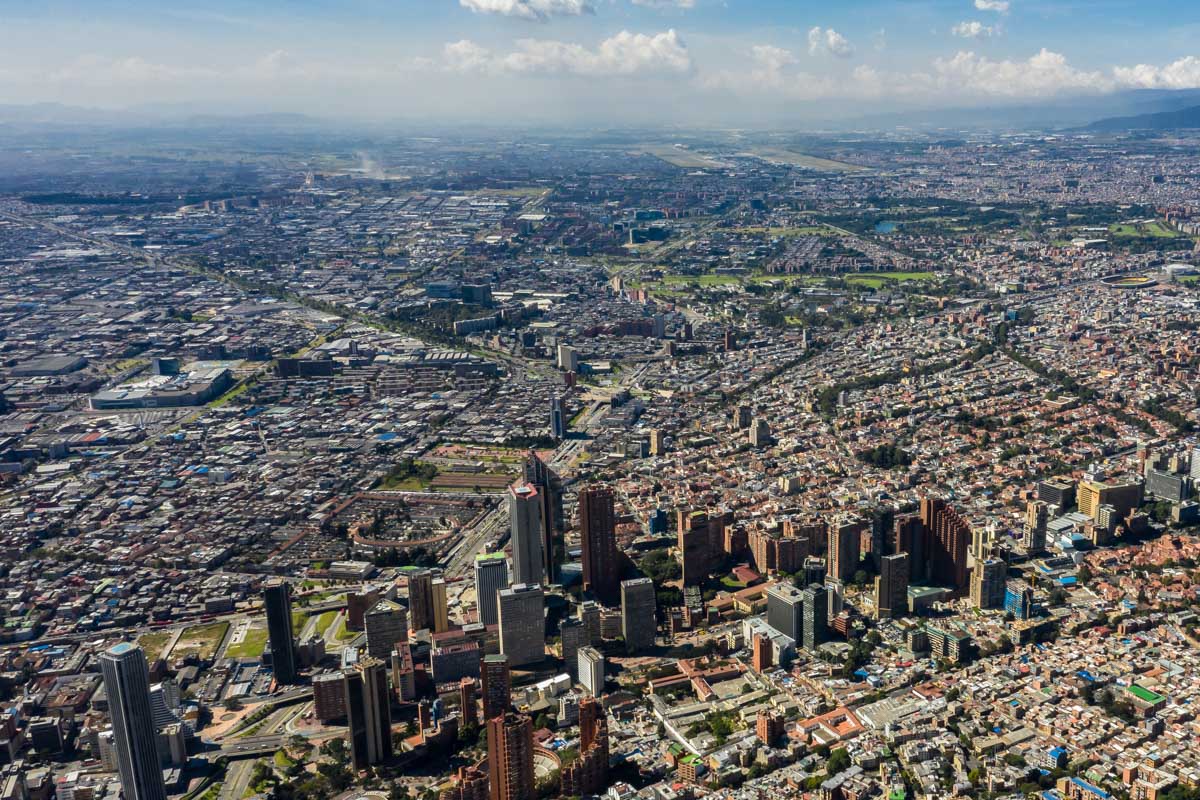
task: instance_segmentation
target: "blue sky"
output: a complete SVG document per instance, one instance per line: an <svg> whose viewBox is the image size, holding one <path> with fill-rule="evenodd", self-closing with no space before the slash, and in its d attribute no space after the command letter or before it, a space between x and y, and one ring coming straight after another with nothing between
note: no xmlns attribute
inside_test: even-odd
<svg viewBox="0 0 1200 800"><path fill-rule="evenodd" d="M1144 88L1200 88L1200 3L1162 0L843 0L837 3L796 0L286 0L182 2L159 0L0 0L0 103L56 102L111 108L169 104L209 111L295 111L366 118L453 121L524 118L536 121L731 123L797 112L823 118L870 110L1008 103Z"/></svg>

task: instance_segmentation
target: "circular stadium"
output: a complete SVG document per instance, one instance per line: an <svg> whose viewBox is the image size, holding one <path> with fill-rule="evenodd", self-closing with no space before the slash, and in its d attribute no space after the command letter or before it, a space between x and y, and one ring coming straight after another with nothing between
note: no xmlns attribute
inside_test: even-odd
<svg viewBox="0 0 1200 800"><path fill-rule="evenodd" d="M1156 285L1157 281L1153 278L1141 275L1116 275L1100 279L1103 284L1111 288L1127 290L1143 289Z"/></svg>

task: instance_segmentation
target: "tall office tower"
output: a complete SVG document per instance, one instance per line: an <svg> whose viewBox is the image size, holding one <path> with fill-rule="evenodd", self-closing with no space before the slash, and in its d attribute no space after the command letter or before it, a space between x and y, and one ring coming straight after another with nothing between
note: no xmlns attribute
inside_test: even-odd
<svg viewBox="0 0 1200 800"><path fill-rule="evenodd" d="M588 645L586 628L581 620L573 618L561 620L559 630L562 658L564 662L564 669L573 680L578 680L578 655L579 649Z"/></svg>
<svg viewBox="0 0 1200 800"><path fill-rule="evenodd" d="M1031 501L1027 504L1022 539L1022 545L1029 554L1038 554L1044 552L1046 548L1047 529L1049 513L1048 504L1042 501Z"/></svg>
<svg viewBox="0 0 1200 800"><path fill-rule="evenodd" d="M540 585L518 583L498 592L500 652L507 656L510 667L518 667L541 662L545 656L544 594Z"/></svg>
<svg viewBox="0 0 1200 800"><path fill-rule="evenodd" d="M522 714L508 713L489 720L487 733L488 755L487 759L490 778L490 800L533 800L535 793L533 761L533 727L531 718Z"/></svg>
<svg viewBox="0 0 1200 800"><path fill-rule="evenodd" d="M578 651L576 668L579 676L579 683L592 695L598 697L604 693L605 673L605 660L600 651L592 647L583 647Z"/></svg>
<svg viewBox="0 0 1200 800"><path fill-rule="evenodd" d="M607 719L602 704L593 696L586 696L579 701L580 744L578 756L574 762L563 768L559 797L600 796L609 785L609 749Z"/></svg>
<svg viewBox="0 0 1200 800"><path fill-rule="evenodd" d="M511 705L511 674L508 658L503 655L489 655L484 657L481 666L481 685L484 719L488 720L506 713Z"/></svg>
<svg viewBox="0 0 1200 800"><path fill-rule="evenodd" d="M677 513L678 548L681 555L682 582L684 586L700 584L705 580L716 562L723 556L725 523L729 516L725 515L710 518L706 512L680 508Z"/></svg>
<svg viewBox="0 0 1200 800"><path fill-rule="evenodd" d="M103 653L99 659L112 722L121 787L125 800L165 800L166 794L157 745L157 731L154 724L150 698L149 672L145 656L141 648L132 643L122 642Z"/></svg>
<svg viewBox="0 0 1200 800"><path fill-rule="evenodd" d="M620 557L616 541L614 499L612 489L606 486L590 486L580 490L578 500L582 553L583 586L585 591L590 591L611 605L618 593L620 580Z"/></svg>
<svg viewBox="0 0 1200 800"><path fill-rule="evenodd" d="M882 560L884 556L892 554L890 548L892 544L891 536L895 522L895 508L889 505L875 506L871 511L870 526L870 555L877 574L881 568Z"/></svg>
<svg viewBox="0 0 1200 800"><path fill-rule="evenodd" d="M408 641L407 610L399 604L389 600L381 600L364 614L364 626L366 630L368 654L372 657L382 659L389 659L396 643Z"/></svg>
<svg viewBox="0 0 1200 800"><path fill-rule="evenodd" d="M820 584L813 584L801 592L803 611L803 635L799 643L808 651L815 652L816 648L827 640L827 609L826 588Z"/></svg>
<svg viewBox="0 0 1200 800"><path fill-rule="evenodd" d="M908 563L910 583L920 583L928 580L928 550L927 543L928 535L920 515L905 515L896 519L894 529L893 553L905 553L909 555Z"/></svg>
<svg viewBox="0 0 1200 800"><path fill-rule="evenodd" d="M264 605L266 612L269 643L275 680L279 684L294 684L297 680L297 661L291 604L291 586L284 581L269 585L264 591Z"/></svg>
<svg viewBox="0 0 1200 800"><path fill-rule="evenodd" d="M793 640L797 647L801 646L804 630L804 597L802 592L792 585L784 583L778 583L767 589L767 614L766 621L768 626ZM823 621L826 609L821 607L821 616ZM825 599L822 588L822 602Z"/></svg>
<svg viewBox="0 0 1200 800"><path fill-rule="evenodd" d="M650 432L649 444L651 456L660 456L666 453L664 432L660 429L652 429Z"/></svg>
<svg viewBox="0 0 1200 800"><path fill-rule="evenodd" d="M475 584L477 599L478 621L486 625L494 625L498 623L497 592L509 586L509 572L506 558L502 552L478 555L474 566Z"/></svg>
<svg viewBox="0 0 1200 800"><path fill-rule="evenodd" d="M1016 620L1027 620L1032 616L1033 606L1033 590L1022 581L1006 587L1005 596L1005 609L1007 613L1011 613Z"/></svg>
<svg viewBox="0 0 1200 800"><path fill-rule="evenodd" d="M463 726L478 724L478 712L476 698L476 691L477 683L475 679L470 677L465 677L460 680L459 690L460 710Z"/></svg>
<svg viewBox="0 0 1200 800"><path fill-rule="evenodd" d="M735 409L734 424L737 430L745 430L750 428L752 423L753 412L750 406L746 405L740 405Z"/></svg>
<svg viewBox="0 0 1200 800"><path fill-rule="evenodd" d="M541 585L545 576L543 556L542 505L537 488L529 483L518 483L508 489L508 505L510 517L510 536L512 552L512 583Z"/></svg>
<svg viewBox="0 0 1200 800"><path fill-rule="evenodd" d="M343 673L346 696L346 714L353 766L357 769L380 763L390 758L393 752L391 729L390 698L387 679L387 665L381 660L368 656Z"/></svg>
<svg viewBox="0 0 1200 800"><path fill-rule="evenodd" d="M435 622L434 600L432 584L433 580L433 573L427 569L420 569L407 572L409 613L409 625L413 631L428 630L433 630Z"/></svg>
<svg viewBox="0 0 1200 800"><path fill-rule="evenodd" d="M598 646L602 643L601 623L602 609L598 603L586 600L579 606L579 618L585 628L586 634L585 638L588 645Z"/></svg>
<svg viewBox="0 0 1200 800"><path fill-rule="evenodd" d="M559 440L564 439L566 435L566 421L562 398L556 396L551 399L550 416L550 427L552 437Z"/></svg>
<svg viewBox="0 0 1200 800"><path fill-rule="evenodd" d="M844 582L852 580L860 562L862 532L865 526L861 520L853 519L844 519L835 523L829 535L829 559L828 574Z"/></svg>
<svg viewBox="0 0 1200 800"><path fill-rule="evenodd" d="M769 423L765 419L759 418L755 418L749 430L749 443L754 447L765 447L770 443L771 439Z"/></svg>
<svg viewBox="0 0 1200 800"><path fill-rule="evenodd" d="M824 558L813 556L809 556L805 558L803 565L804 581L805 585L823 582L826 572L826 562Z"/></svg>
<svg viewBox="0 0 1200 800"><path fill-rule="evenodd" d="M558 344L556 360L558 369L570 372L578 372L579 362L578 352L573 348L569 344Z"/></svg>
<svg viewBox="0 0 1200 800"><path fill-rule="evenodd" d="M841 614L844 608L844 602L845 590L843 581L835 577L827 576L824 582L824 586L826 591L827 605L827 620L831 621Z"/></svg>
<svg viewBox="0 0 1200 800"><path fill-rule="evenodd" d="M969 526L956 511L943 500L934 498L923 498L920 505L921 520L928 532L927 541L929 545L929 580L940 585L952 587L958 592L968 588L967 564L971 533Z"/></svg>
<svg viewBox="0 0 1200 800"><path fill-rule="evenodd" d="M906 552L885 556L881 560L880 574L875 578L875 594L877 614L880 619L903 615L907 608L907 594L909 570L908 564L909 556Z"/></svg>
<svg viewBox="0 0 1200 800"><path fill-rule="evenodd" d="M657 626L656 617L656 593L653 581L649 578L639 578L623 581L620 585L622 634L624 638L627 652L634 653L654 647Z"/></svg>
<svg viewBox="0 0 1200 800"><path fill-rule="evenodd" d="M542 548L544 573L547 580L552 582L556 579L559 565L563 560L565 554L560 535L565 526L562 504L562 483L560 478L535 452L530 451L523 465L523 475L525 482L537 488L542 507Z"/></svg>
<svg viewBox="0 0 1200 800"><path fill-rule="evenodd" d="M444 633L449 630L447 590L445 580L439 577L432 580L430 585L432 602L433 618L433 633Z"/></svg>
<svg viewBox="0 0 1200 800"><path fill-rule="evenodd" d="M971 575L971 597L973 605L977 608L982 609L999 608L1004 606L1007 577L1007 564L1001 559L989 558L976 563Z"/></svg>

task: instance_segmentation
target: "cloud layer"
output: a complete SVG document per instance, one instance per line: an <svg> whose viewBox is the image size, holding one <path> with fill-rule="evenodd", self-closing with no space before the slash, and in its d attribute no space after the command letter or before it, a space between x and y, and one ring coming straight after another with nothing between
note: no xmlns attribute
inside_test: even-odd
<svg viewBox="0 0 1200 800"><path fill-rule="evenodd" d="M594 7L586 0L459 0L461 6L477 13L498 15L536 21L541 21L556 16L577 16L594 13Z"/></svg>

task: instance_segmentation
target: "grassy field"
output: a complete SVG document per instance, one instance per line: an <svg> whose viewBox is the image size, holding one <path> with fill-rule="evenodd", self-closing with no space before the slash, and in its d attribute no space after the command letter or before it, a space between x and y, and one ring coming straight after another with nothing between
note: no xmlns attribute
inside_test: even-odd
<svg viewBox="0 0 1200 800"><path fill-rule="evenodd" d="M319 637L322 637L336 618L338 612L334 610L330 610L322 613L317 619L314 630L314 634Z"/></svg>
<svg viewBox="0 0 1200 800"><path fill-rule="evenodd" d="M924 281L933 280L936 276L931 272L880 272L878 273L868 273L846 276L847 284L866 286L876 290L891 281L903 282L908 281Z"/></svg>
<svg viewBox="0 0 1200 800"><path fill-rule="evenodd" d="M346 622L346 617L342 616L338 623L334 636L335 640L342 642L350 641L359 635L359 632L348 629Z"/></svg>
<svg viewBox="0 0 1200 800"><path fill-rule="evenodd" d="M268 639L268 633L265 628L251 627L242 641L227 648L225 655L231 658L253 658L261 655Z"/></svg>
<svg viewBox="0 0 1200 800"><path fill-rule="evenodd" d="M1157 221L1147 224L1116 223L1109 226L1109 233L1118 238L1174 238L1180 235L1163 222Z"/></svg>
<svg viewBox="0 0 1200 800"><path fill-rule="evenodd" d="M144 634L138 639L138 643L143 649L148 660L152 661L160 655L162 650L173 634L168 631L156 631L150 633Z"/></svg>
<svg viewBox="0 0 1200 800"><path fill-rule="evenodd" d="M183 658L194 653L202 660L213 658L229 627L229 622L215 622L186 628L171 652L170 657L176 659Z"/></svg>
<svg viewBox="0 0 1200 800"><path fill-rule="evenodd" d="M741 276L729 275L709 275L668 275L663 277L662 282L667 285L679 285L696 284L702 287L720 286L738 284L743 280Z"/></svg>

